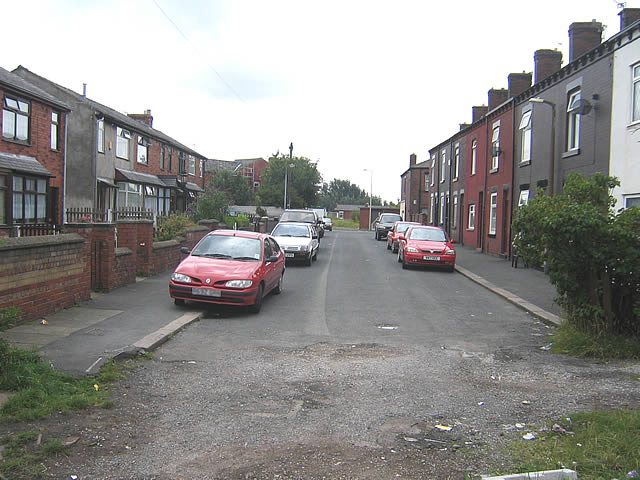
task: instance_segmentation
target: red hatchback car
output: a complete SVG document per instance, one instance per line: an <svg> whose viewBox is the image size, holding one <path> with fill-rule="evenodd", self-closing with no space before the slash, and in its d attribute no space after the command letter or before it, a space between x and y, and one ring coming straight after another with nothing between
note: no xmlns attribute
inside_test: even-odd
<svg viewBox="0 0 640 480"><path fill-rule="evenodd" d="M444 267L449 271L454 272L456 253L445 231L441 227L425 226L411 226L405 233L404 238L400 240L398 252L398 262L401 262L404 269L411 265L422 266L431 266Z"/></svg>
<svg viewBox="0 0 640 480"><path fill-rule="evenodd" d="M217 230L208 234L190 251L184 246L181 252L190 254L178 266L171 276L169 288L170 295L177 305L183 305L186 300L215 304L222 304L248 306L252 312L257 313L261 310L263 297L272 291L277 295L282 291L285 268L285 256L277 242L269 234L229 230Z"/></svg>
<svg viewBox="0 0 640 480"><path fill-rule="evenodd" d="M408 228L413 225L420 225L420 223L414 222L408 222L400 221L395 223L393 228L387 235L387 249L392 250L394 254L398 251L399 241L400 237L402 237Z"/></svg>

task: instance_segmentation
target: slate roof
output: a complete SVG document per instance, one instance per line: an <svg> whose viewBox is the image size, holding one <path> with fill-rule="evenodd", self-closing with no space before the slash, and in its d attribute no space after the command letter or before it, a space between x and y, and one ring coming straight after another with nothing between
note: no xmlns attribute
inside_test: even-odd
<svg viewBox="0 0 640 480"><path fill-rule="evenodd" d="M33 157L22 155L0 152L0 168L5 168L16 171L27 173L52 177L53 175Z"/></svg>
<svg viewBox="0 0 640 480"><path fill-rule="evenodd" d="M17 91L39 99L67 111L71 110L70 106L41 89L19 76L0 67L0 83L4 84Z"/></svg>
<svg viewBox="0 0 640 480"><path fill-rule="evenodd" d="M146 136L162 140L167 143L198 157L203 158L207 157L186 146L169 136L158 130L151 127L144 123L129 116L75 92L74 91L49 80L30 71L23 66L19 66L16 70L21 70L50 83L67 94L73 97L76 101L90 106L96 111L120 126L129 128L136 131L142 136ZM46 94L53 98L52 95ZM17 77L18 75L12 74Z"/></svg>

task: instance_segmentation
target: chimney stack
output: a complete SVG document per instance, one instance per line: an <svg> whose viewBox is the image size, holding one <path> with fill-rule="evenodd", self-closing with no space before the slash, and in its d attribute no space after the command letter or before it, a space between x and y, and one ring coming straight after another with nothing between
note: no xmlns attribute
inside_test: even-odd
<svg viewBox="0 0 640 480"><path fill-rule="evenodd" d="M523 72L521 73L512 73L508 75L508 84L509 98L515 97L531 87L532 74Z"/></svg>
<svg viewBox="0 0 640 480"><path fill-rule="evenodd" d="M640 20L640 8L625 8L617 14L620 16L620 30L622 30L639 20Z"/></svg>
<svg viewBox="0 0 640 480"><path fill-rule="evenodd" d="M83 83L83 92L82 96L85 97L86 97L87 89L87 83Z"/></svg>
<svg viewBox="0 0 640 480"><path fill-rule="evenodd" d="M558 71L562 68L562 52L556 50L543 49L535 51L534 55L534 65L535 63L534 81L536 84Z"/></svg>
<svg viewBox="0 0 640 480"><path fill-rule="evenodd" d="M479 120L483 117L488 113L488 107L486 106L473 106L472 109L472 123L474 123Z"/></svg>
<svg viewBox="0 0 640 480"><path fill-rule="evenodd" d="M493 89L493 88L488 91L488 106L489 112L503 103L509 98L508 94L508 90L504 89Z"/></svg>
<svg viewBox="0 0 640 480"><path fill-rule="evenodd" d="M153 124L153 117L151 114L151 109L146 109L143 114L128 114L129 117L139 121L147 125L152 128Z"/></svg>
<svg viewBox="0 0 640 480"><path fill-rule="evenodd" d="M460 125L459 123L460 131L461 131L471 126L470 124L466 123L461 123Z"/></svg>
<svg viewBox="0 0 640 480"><path fill-rule="evenodd" d="M417 157L415 153L414 153L410 155L410 167L415 165L417 160Z"/></svg>
<svg viewBox="0 0 640 480"><path fill-rule="evenodd" d="M569 62L571 62L585 54L602 43L602 39L603 27L601 23L594 20L590 22L576 22L572 23L569 29L569 39L570 43L569 52Z"/></svg>

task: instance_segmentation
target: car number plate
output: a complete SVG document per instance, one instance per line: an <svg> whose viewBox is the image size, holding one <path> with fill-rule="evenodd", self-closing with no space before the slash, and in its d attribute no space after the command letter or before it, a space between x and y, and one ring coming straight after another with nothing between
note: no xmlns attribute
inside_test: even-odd
<svg viewBox="0 0 640 480"><path fill-rule="evenodd" d="M222 291L218 290L199 288L193 288L192 290L192 294L202 296L219 297L221 296L221 292Z"/></svg>
<svg viewBox="0 0 640 480"><path fill-rule="evenodd" d="M285 257L289 258L293 258L294 257L294 253L285 253Z"/></svg>
<svg viewBox="0 0 640 480"><path fill-rule="evenodd" d="M440 257L438 256L424 256L423 258L424 260L435 261L440 261Z"/></svg>

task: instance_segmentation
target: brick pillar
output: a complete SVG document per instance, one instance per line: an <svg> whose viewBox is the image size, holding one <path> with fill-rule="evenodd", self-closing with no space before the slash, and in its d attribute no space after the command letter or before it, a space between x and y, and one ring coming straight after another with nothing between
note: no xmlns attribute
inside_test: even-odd
<svg viewBox="0 0 640 480"><path fill-rule="evenodd" d="M153 221L149 220L139 219L137 225L137 257L136 264L137 272L145 276L148 276L152 274L152 267L151 263L153 244Z"/></svg>
<svg viewBox="0 0 640 480"><path fill-rule="evenodd" d="M117 222L117 248L127 248L132 251L131 261L137 264L138 240L137 230L138 224L136 221L123 219Z"/></svg>

